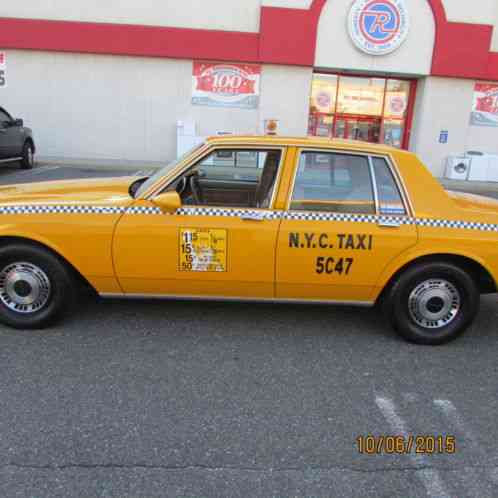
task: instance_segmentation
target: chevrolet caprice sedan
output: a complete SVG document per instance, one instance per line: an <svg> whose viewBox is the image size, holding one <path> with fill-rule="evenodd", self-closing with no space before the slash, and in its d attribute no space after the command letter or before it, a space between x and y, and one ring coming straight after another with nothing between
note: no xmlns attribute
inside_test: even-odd
<svg viewBox="0 0 498 498"><path fill-rule="evenodd" d="M331 141L327 139L233 136L210 138L177 161L149 177L46 182L0 188L0 321L15 328L43 328L67 310L80 282L89 285L103 298L144 297L334 304L369 306L380 305L395 330L408 341L436 345L452 340L469 327L478 313L480 295L498 292L498 202L484 197L446 192L414 154L386 147L356 142Z"/></svg>

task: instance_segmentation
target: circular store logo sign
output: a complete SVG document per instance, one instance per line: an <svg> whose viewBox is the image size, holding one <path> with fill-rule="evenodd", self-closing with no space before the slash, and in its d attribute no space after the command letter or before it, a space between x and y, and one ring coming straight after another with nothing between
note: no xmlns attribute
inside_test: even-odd
<svg viewBox="0 0 498 498"><path fill-rule="evenodd" d="M352 5L349 16L349 32L354 43L362 51L372 55L384 55L392 52L399 48L405 40L409 31L410 19L404 0L356 0Z"/></svg>

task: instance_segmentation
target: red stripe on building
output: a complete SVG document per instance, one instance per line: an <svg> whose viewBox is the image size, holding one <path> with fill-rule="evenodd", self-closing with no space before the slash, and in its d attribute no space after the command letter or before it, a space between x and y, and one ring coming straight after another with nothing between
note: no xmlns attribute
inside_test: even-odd
<svg viewBox="0 0 498 498"><path fill-rule="evenodd" d="M0 47L5 48L100 54L143 56L171 58L208 59L255 62L259 62L259 35L255 33L145 26L137 25L38 20L26 19L0 18Z"/></svg>
<svg viewBox="0 0 498 498"><path fill-rule="evenodd" d="M260 33L250 33L210 30L83 22L0 18L0 48L7 48L85 53L141 56L282 64L312 67L314 65L319 19L327 0L314 0L309 10L272 7L261 7ZM498 80L498 52L490 52L493 27L489 25L469 24L448 22L442 0L428 0L433 12L436 26L436 33L431 75L438 76Z"/></svg>

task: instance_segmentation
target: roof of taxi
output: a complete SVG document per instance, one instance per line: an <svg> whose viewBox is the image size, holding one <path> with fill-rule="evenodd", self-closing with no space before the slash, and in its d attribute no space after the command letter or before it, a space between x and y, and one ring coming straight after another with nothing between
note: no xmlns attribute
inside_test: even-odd
<svg viewBox="0 0 498 498"><path fill-rule="evenodd" d="M406 152L393 147L381 144L375 144L351 140L332 139L323 137L303 137L255 135L224 135L222 136L212 136L207 138L206 142L213 145L235 145L246 144L250 145L255 144L278 145L305 147L311 147L345 149L383 154Z"/></svg>

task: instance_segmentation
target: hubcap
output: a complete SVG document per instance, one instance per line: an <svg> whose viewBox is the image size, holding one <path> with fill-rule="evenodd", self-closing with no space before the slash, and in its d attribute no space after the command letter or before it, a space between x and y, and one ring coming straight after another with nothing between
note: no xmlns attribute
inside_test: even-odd
<svg viewBox="0 0 498 498"><path fill-rule="evenodd" d="M0 272L0 301L11 310L21 313L33 313L39 310L45 306L49 299L51 291L51 286L50 281L45 272L38 267L30 263L20 262L10 264Z"/></svg>
<svg viewBox="0 0 498 498"><path fill-rule="evenodd" d="M451 323L457 316L461 308L461 297L457 288L451 283L445 280L438 279L428 280L418 285L412 292L409 297L408 304L410 316L418 325L428 329L436 329L441 328Z"/></svg>

